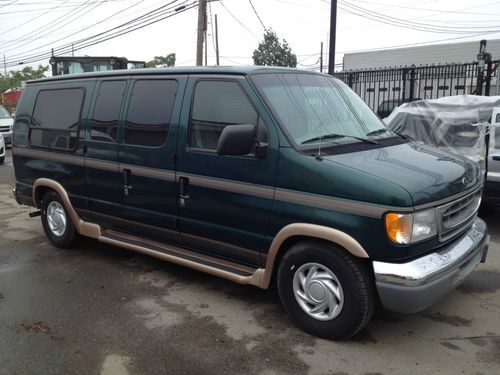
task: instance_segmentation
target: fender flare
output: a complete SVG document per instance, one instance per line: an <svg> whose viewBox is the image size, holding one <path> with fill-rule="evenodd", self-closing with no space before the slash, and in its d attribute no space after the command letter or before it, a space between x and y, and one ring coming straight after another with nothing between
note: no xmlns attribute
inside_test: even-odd
<svg viewBox="0 0 500 375"><path fill-rule="evenodd" d="M41 187L49 188L57 193L61 199L78 233L85 236L98 239L100 235L100 229L99 225L87 222L81 219L71 203L67 192L61 184L51 179L43 178L39 178L34 182L32 190L32 195L34 203L37 208L40 208L38 190Z"/></svg>
<svg viewBox="0 0 500 375"><path fill-rule="evenodd" d="M325 240L336 244L340 246L356 257L368 259L369 256L359 242L346 233L333 228L314 224L302 223L294 223L286 226L281 229L274 238L271 244L267 255L265 271L260 283L260 288L267 289L270 283L276 259L284 242L291 237L301 236Z"/></svg>

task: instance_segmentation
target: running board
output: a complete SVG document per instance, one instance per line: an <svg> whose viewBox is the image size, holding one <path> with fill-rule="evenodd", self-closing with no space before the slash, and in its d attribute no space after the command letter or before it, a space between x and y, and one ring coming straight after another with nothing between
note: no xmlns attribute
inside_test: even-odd
<svg viewBox="0 0 500 375"><path fill-rule="evenodd" d="M237 263L198 253L181 247L169 245L109 229L101 228L101 232L98 238L100 242L115 246L124 248L141 253L200 271L232 281L241 284L246 284L261 287L261 279L264 273L264 269L245 266Z"/></svg>

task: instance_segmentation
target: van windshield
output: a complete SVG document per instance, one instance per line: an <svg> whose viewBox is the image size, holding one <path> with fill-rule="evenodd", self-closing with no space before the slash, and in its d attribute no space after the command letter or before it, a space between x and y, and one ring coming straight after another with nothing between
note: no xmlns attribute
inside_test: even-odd
<svg viewBox="0 0 500 375"><path fill-rule="evenodd" d="M252 79L258 90L288 134L299 148L318 147L319 142L329 146L358 142L377 143L377 140L395 136L361 99L344 83L331 77L316 74L298 73L286 73L272 74L266 73L252 75Z"/></svg>

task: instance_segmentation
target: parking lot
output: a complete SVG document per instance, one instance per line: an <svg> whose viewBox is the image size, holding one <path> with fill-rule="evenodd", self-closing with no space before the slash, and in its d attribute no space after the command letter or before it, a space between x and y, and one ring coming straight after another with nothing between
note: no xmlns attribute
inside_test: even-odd
<svg viewBox="0 0 500 375"><path fill-rule="evenodd" d="M342 374L500 374L500 213L485 217L492 237L487 263L482 265L456 290L435 306L419 314L407 315L379 312L365 330L349 341L335 342L315 338L294 327L287 318L274 289L266 291L248 286L243 286L125 250L103 245L93 240L83 240L79 248L71 250L58 249L48 243L43 233L39 218L28 218L29 207L19 207L10 194L15 182L9 149L5 164L0 169L0 374L207 374L235 373L268 374L281 373Z"/></svg>

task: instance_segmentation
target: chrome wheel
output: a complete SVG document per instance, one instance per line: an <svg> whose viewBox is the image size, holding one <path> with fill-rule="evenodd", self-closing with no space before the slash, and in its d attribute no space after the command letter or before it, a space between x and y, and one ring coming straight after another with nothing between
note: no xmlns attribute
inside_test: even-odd
<svg viewBox="0 0 500 375"><path fill-rule="evenodd" d="M293 279L293 289L295 297L299 305L309 316L322 321L332 320L338 316L343 308L344 298L342 287L338 279L333 272L321 264L315 263L305 263L295 273Z"/></svg>
<svg viewBox="0 0 500 375"><path fill-rule="evenodd" d="M59 237L63 235L66 230L67 222L66 214L64 209L61 204L57 201L52 201L47 205L46 216L48 225L51 231L54 235Z"/></svg>

